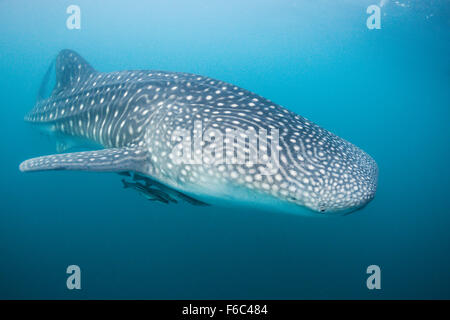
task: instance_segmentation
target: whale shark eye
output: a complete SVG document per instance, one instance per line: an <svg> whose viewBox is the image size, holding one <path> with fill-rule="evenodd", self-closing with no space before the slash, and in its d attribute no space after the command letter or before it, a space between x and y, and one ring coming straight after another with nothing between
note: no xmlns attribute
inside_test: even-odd
<svg viewBox="0 0 450 320"><path fill-rule="evenodd" d="M318 209L320 213L325 213L326 209L326 208L324 204L319 204Z"/></svg>

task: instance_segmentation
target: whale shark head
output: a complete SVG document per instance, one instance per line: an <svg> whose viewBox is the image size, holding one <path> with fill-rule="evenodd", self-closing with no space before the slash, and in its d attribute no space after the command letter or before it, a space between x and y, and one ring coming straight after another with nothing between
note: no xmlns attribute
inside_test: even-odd
<svg viewBox="0 0 450 320"><path fill-rule="evenodd" d="M369 203L375 197L378 177L378 168L376 163L370 155L347 141L328 132L324 133L321 129L323 135L322 139L314 142L310 139L305 139L301 144L306 149L306 153L299 153L295 156L291 156L291 162L279 171L287 171L287 175L291 175L291 179L281 178L281 183L288 184L288 193L280 198L287 203L292 203L301 208L307 208L314 215L318 214L325 215L345 215L357 211ZM320 127L311 124L311 133ZM281 156L287 159L287 154Z"/></svg>
<svg viewBox="0 0 450 320"><path fill-rule="evenodd" d="M332 149L324 149L320 151L294 154L280 151L280 162L272 168L271 172L261 173L261 169L253 165L220 165L216 167L213 175L208 175L205 179L207 192L213 189L217 190L220 196L240 203L244 202L252 206L257 206L267 211L295 213L308 216L321 216L346 215L362 208L374 199L377 187L378 171L376 162L365 152L341 138L333 136L332 143L339 146ZM214 183L214 178L218 176L224 179L224 185ZM233 187L224 187L230 180ZM195 167L191 166L190 172L195 171ZM306 148L310 149L310 145L306 144ZM207 170L211 170L209 166Z"/></svg>

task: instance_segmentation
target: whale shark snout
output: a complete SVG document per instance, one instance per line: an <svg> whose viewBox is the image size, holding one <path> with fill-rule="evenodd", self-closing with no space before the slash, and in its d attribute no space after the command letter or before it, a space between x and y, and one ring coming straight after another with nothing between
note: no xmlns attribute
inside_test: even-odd
<svg viewBox="0 0 450 320"><path fill-rule="evenodd" d="M299 140L293 147L294 152L290 152L291 163L280 169L287 171L289 175L285 178L284 183L288 183L287 188L289 192L282 200L287 203L295 204L299 209L306 208L310 211L307 215L345 215L360 209L369 203L375 196L378 178L378 168L374 159L364 151L351 143L313 124L309 128L308 137L315 137L311 139L305 139L304 142ZM298 153L294 153L297 148ZM287 152L284 157L287 158Z"/></svg>
<svg viewBox="0 0 450 320"><path fill-rule="evenodd" d="M312 209L322 214L347 215L365 207L368 203L374 199L376 193L378 180L378 167L374 159L365 152L355 147L356 150L353 150L353 163L343 171L341 175L337 175L333 183L336 187L334 192L323 192L324 196L320 199L317 207Z"/></svg>

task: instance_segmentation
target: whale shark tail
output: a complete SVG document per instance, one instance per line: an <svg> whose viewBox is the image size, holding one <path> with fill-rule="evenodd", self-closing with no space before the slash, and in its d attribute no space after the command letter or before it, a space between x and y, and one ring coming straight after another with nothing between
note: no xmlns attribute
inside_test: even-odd
<svg viewBox="0 0 450 320"><path fill-rule="evenodd" d="M54 78L52 76L54 73L55 59L53 59L46 72L41 82L38 92L37 97L37 101L39 101L49 97L51 95L54 88L56 82Z"/></svg>

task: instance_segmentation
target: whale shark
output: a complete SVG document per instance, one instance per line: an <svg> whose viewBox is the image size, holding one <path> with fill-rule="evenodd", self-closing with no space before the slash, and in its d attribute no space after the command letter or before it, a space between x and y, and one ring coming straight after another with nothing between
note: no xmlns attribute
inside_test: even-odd
<svg viewBox="0 0 450 320"><path fill-rule="evenodd" d="M37 157L22 162L18 168L23 172L58 170L75 170L119 173L128 176L135 175L135 181L148 179L146 184L137 185L124 182L124 186L142 189L151 185L169 196L144 191L151 199L190 199L194 202L211 205L245 206L278 212L285 212L309 216L344 215L362 208L374 198L377 189L378 167L374 159L361 149L301 116L261 96L232 84L205 76L187 73L152 70L135 70L104 73L96 70L82 57L73 50L61 50L54 61L55 85L49 96L39 96L34 107L25 117L25 121L35 124L56 137L61 153ZM72 145L90 143L88 150L65 153ZM48 73L43 82L48 83Z"/></svg>

